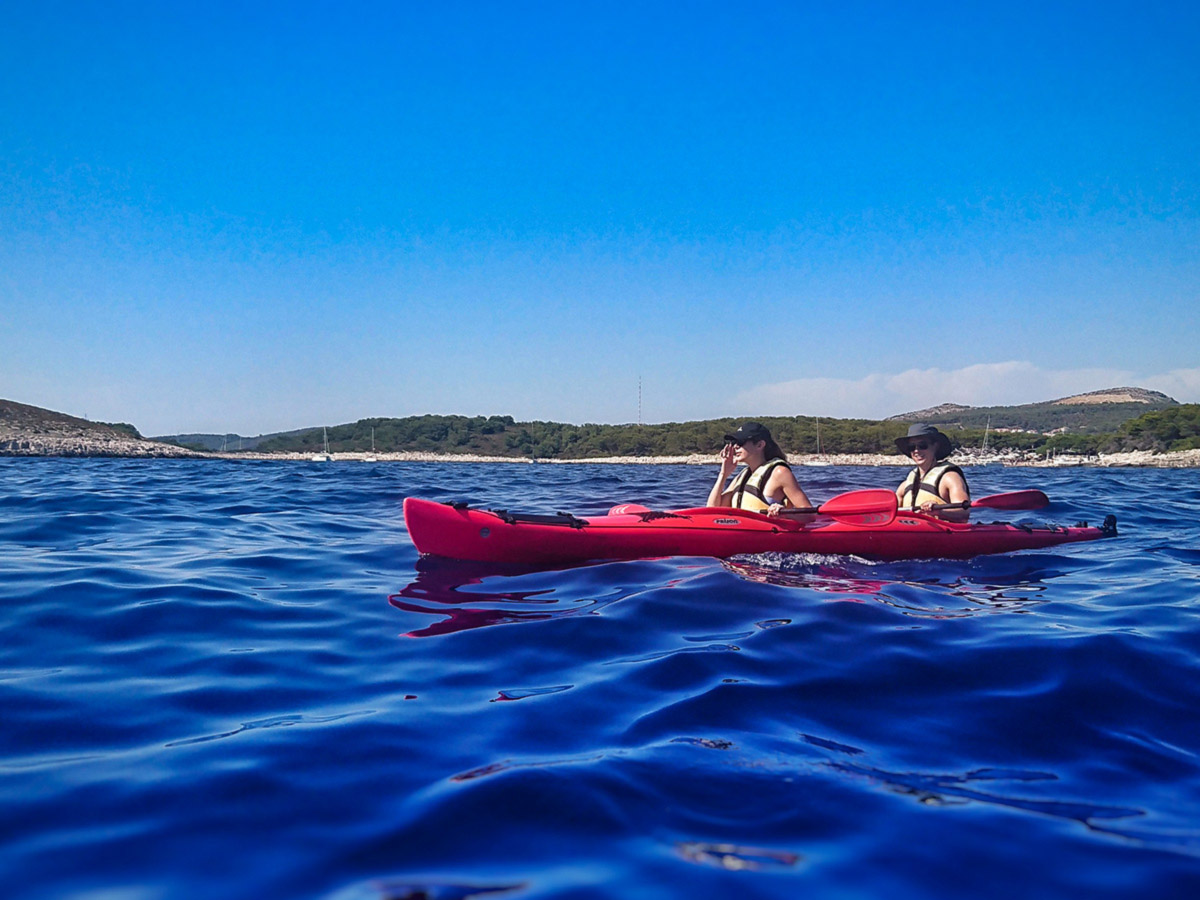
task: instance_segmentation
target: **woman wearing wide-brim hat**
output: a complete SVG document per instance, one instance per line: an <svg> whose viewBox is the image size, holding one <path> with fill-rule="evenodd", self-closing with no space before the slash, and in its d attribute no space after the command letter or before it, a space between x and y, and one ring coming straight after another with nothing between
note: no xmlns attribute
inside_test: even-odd
<svg viewBox="0 0 1200 900"><path fill-rule="evenodd" d="M711 507L734 507L776 516L786 507L807 508L812 506L787 464L786 457L765 426L757 422L745 422L735 431L724 436L725 445L719 456L721 467L716 482L710 492L707 503ZM729 477L740 463L747 467L725 486Z"/></svg>
<svg viewBox="0 0 1200 900"><path fill-rule="evenodd" d="M943 462L951 453L951 440L934 426L927 424L911 425L906 436L895 439L898 450L913 459L916 465L896 491L900 509L917 510L952 521L968 521L969 509L935 509L938 504L957 503L969 500L970 495L964 474L958 466Z"/></svg>

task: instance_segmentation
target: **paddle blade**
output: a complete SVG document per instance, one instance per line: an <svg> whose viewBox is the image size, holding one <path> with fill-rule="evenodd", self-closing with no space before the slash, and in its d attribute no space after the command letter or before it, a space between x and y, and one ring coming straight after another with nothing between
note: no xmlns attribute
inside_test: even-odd
<svg viewBox="0 0 1200 900"><path fill-rule="evenodd" d="M646 513L651 511L649 508L642 505L630 503L615 505L608 511L607 515L611 516L620 515Z"/></svg>
<svg viewBox="0 0 1200 900"><path fill-rule="evenodd" d="M972 500L970 505L975 508L986 508L1008 510L1026 510L1041 509L1049 504L1049 500L1046 494L1039 490L1024 490L987 496Z"/></svg>
<svg viewBox="0 0 1200 900"><path fill-rule="evenodd" d="M885 489L868 489L848 492L834 497L819 507L818 512L851 524L870 525L880 525L885 524L895 518L898 506L896 494L892 491Z"/></svg>

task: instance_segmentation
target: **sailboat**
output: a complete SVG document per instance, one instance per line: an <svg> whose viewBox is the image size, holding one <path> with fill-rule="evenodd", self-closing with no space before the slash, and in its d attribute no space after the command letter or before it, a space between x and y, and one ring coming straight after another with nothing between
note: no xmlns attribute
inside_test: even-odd
<svg viewBox="0 0 1200 900"><path fill-rule="evenodd" d="M809 466L827 466L831 464L829 461L823 458L820 433L820 422L819 417L816 420L816 458L809 460L805 464Z"/></svg>
<svg viewBox="0 0 1200 900"><path fill-rule="evenodd" d="M323 426L323 439L324 449L323 453L314 454L311 458L312 461L317 462L328 462L332 460L329 452L329 448L327 434L327 430L325 426Z"/></svg>
<svg viewBox="0 0 1200 900"><path fill-rule="evenodd" d="M377 462L378 459L375 453L375 447L374 434L375 430L372 426L371 433L371 451L369 455L365 456L363 461L368 462Z"/></svg>
<svg viewBox="0 0 1200 900"><path fill-rule="evenodd" d="M981 455L980 465L995 465L1000 461L997 457L997 452L989 447L989 441L991 416L989 416L986 423Z"/></svg>

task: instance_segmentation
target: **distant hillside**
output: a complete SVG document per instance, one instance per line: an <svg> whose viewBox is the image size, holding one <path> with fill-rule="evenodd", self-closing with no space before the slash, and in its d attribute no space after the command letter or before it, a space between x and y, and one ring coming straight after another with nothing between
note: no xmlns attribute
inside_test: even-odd
<svg viewBox="0 0 1200 900"><path fill-rule="evenodd" d="M757 417L769 428L785 451L792 454L896 454L895 439L905 433L908 422L921 418L941 425L956 446L967 450L987 446L991 451L1096 453L1123 450L1200 450L1200 404L1181 405L1163 394L1117 388L1126 397L1115 401L1113 392L1097 392L1051 402L1012 407L974 408L948 405L882 421L809 417ZM362 452L374 448L381 453L413 451L430 453L551 459L714 455L743 418L642 425L578 425L541 421L518 422L510 416L475 417L429 415L400 418L373 418L327 428L331 452ZM131 425L97 423L8 400L0 400L0 455L105 456L205 456L174 444L142 439ZM323 428L312 428L242 440L245 451L251 441L259 452L311 453L323 447ZM236 435L181 434L176 440L201 439L194 443L235 451ZM1104 429L1096 424L1106 416L1120 419L1120 425ZM1075 424L1076 432L1064 431L1065 423Z"/></svg>
<svg viewBox="0 0 1200 900"><path fill-rule="evenodd" d="M180 448L144 439L133 426L122 423L111 424L97 423L30 405L0 399L0 456L187 456L194 455Z"/></svg>
<svg viewBox="0 0 1200 900"><path fill-rule="evenodd" d="M1013 429L1044 434L1062 433L1099 434L1116 431L1125 423L1150 411L1162 410L1180 405L1177 401L1164 394L1139 388L1121 387L1075 395L1051 401L1013 406L973 407L954 404L947 404L890 417L887 421L926 422L941 426L968 429L1002 429Z"/></svg>
<svg viewBox="0 0 1200 900"><path fill-rule="evenodd" d="M1138 403L1157 408L1163 408L1179 404L1174 399L1163 393L1135 387L1120 387L1074 395L1050 402L1056 405L1086 405L1124 403Z"/></svg>
<svg viewBox="0 0 1200 900"><path fill-rule="evenodd" d="M509 416L474 417L429 415L400 418L374 418L327 428L331 452L362 452L369 449L373 432L377 451L384 453L409 451L523 458L558 458L583 459L607 457L715 455L723 443L723 436L734 429L741 420L723 419L648 425L576 425L542 421L520 422ZM1194 445L1200 422L1200 406L1171 403L1167 410L1147 410L1146 405L1137 404L1142 416L1123 419L1123 425L1098 433L1059 433L1052 436L1033 429L975 427L943 426L956 447L1019 451L1094 452L1121 449L1186 449ZM801 417L759 417L787 452L797 454L895 454L895 439L906 432L907 422ZM258 450L309 454L323 448L324 429L314 428L262 442ZM1054 409L1104 410L1112 404L1058 406Z"/></svg>
<svg viewBox="0 0 1200 900"><path fill-rule="evenodd" d="M299 429L299 430L258 435L253 437L230 433L225 434L195 433L155 436L151 440L174 444L188 448L212 452L233 452L257 450L264 442L277 438L302 434L310 429Z"/></svg>
<svg viewBox="0 0 1200 900"><path fill-rule="evenodd" d="M723 436L737 427L741 419L724 419L648 425L577 425L543 421L517 422L510 416L475 417L429 415L400 418L373 418L327 428L330 452L362 452L370 449L372 430L378 452L401 452L408 451L527 458L565 458L582 459L621 456L684 456L694 454L716 454L723 443ZM904 433L905 425L853 419L831 420L812 417L759 417L785 449L793 453L836 452L859 453L895 453L894 439ZM263 442L258 449L264 451L312 453L323 448L323 429L319 427Z"/></svg>

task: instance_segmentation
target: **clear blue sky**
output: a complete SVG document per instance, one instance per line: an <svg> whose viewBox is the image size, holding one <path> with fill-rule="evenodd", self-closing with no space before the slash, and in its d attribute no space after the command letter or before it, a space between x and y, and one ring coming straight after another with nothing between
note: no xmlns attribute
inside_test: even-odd
<svg viewBox="0 0 1200 900"><path fill-rule="evenodd" d="M0 396L99 420L132 422L146 434L226 430L249 434L371 417L432 413L493 414L577 422L636 422L640 379L644 422L761 415L882 416L943 402L1016 403L1129 383L1159 389L1187 402L1200 398L1200 5L1188 2L807 3L23 2L0 3Z"/></svg>

